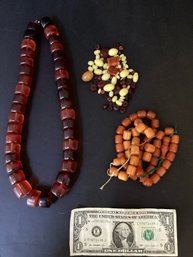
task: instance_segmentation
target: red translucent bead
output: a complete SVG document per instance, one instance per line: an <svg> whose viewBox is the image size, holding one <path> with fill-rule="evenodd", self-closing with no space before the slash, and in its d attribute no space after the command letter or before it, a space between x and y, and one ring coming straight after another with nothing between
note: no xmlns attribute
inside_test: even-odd
<svg viewBox="0 0 193 257"><path fill-rule="evenodd" d="M118 56L114 57L111 57L107 58L108 65L111 66L115 66L119 65L120 61L120 57Z"/></svg>
<svg viewBox="0 0 193 257"><path fill-rule="evenodd" d="M8 133L12 133L21 134L22 130L22 124L18 123L8 123L7 131Z"/></svg>
<svg viewBox="0 0 193 257"><path fill-rule="evenodd" d="M30 66L33 67L34 65L34 59L30 57L26 56L22 56L20 59L20 65L21 65L25 64Z"/></svg>
<svg viewBox="0 0 193 257"><path fill-rule="evenodd" d="M21 94L15 94L13 99L13 103L18 103L22 105L26 105L27 101L27 97L25 95Z"/></svg>
<svg viewBox="0 0 193 257"><path fill-rule="evenodd" d="M67 70L65 69L58 69L60 70L56 70L55 73L55 79L56 81L60 79L69 79L69 74Z"/></svg>
<svg viewBox="0 0 193 257"><path fill-rule="evenodd" d="M30 184L27 180L25 180L20 182L19 182L15 184L13 190L16 195L18 198L22 198L28 194L29 194L32 189L31 185Z"/></svg>
<svg viewBox="0 0 193 257"><path fill-rule="evenodd" d="M75 119L75 113L74 109L68 108L67 109L63 109L61 112L61 120L68 119Z"/></svg>
<svg viewBox="0 0 193 257"><path fill-rule="evenodd" d="M21 49L20 53L20 57L29 57L33 59L34 59L35 53L35 52L28 48L25 48Z"/></svg>
<svg viewBox="0 0 193 257"><path fill-rule="evenodd" d="M22 165L21 161L14 161L16 162L11 162L7 164L6 165L6 170L8 174L10 174L18 170L22 169Z"/></svg>
<svg viewBox="0 0 193 257"><path fill-rule="evenodd" d="M19 153L21 150L21 145L19 144L11 143L7 143L5 147L5 152L6 154L11 153Z"/></svg>
<svg viewBox="0 0 193 257"><path fill-rule="evenodd" d="M33 68L30 66L25 64L21 64L23 65L20 65L19 70L19 74L21 74L32 75L33 73Z"/></svg>
<svg viewBox="0 0 193 257"><path fill-rule="evenodd" d="M47 26L44 30L45 37L48 39L52 36L54 35L59 36L59 33L56 27L57 26L52 25L48 25L50 26Z"/></svg>
<svg viewBox="0 0 193 257"><path fill-rule="evenodd" d="M11 184L12 185L16 184L18 182L25 180L25 175L23 171L24 170L19 170L14 172L10 175L9 176L9 180Z"/></svg>
<svg viewBox="0 0 193 257"><path fill-rule="evenodd" d="M32 190L29 194L27 200L27 205L31 207L35 207L39 206L39 202L40 196L42 192L38 190Z"/></svg>
<svg viewBox="0 0 193 257"><path fill-rule="evenodd" d="M24 121L24 115L16 112L11 112L9 116L9 122L21 123L21 125Z"/></svg>
<svg viewBox="0 0 193 257"><path fill-rule="evenodd" d="M53 194L57 197L61 198L62 197L67 193L69 189L67 188L63 185L59 183L55 183L52 187L51 190L52 194Z"/></svg>
<svg viewBox="0 0 193 257"><path fill-rule="evenodd" d="M57 182L61 184L62 184L68 188L70 187L72 183L71 183L72 181L71 176L72 178L72 173L66 172L60 172L57 177Z"/></svg>
<svg viewBox="0 0 193 257"><path fill-rule="evenodd" d="M27 98L29 95L30 91L30 87L29 87L24 84L17 84L16 86L15 93L18 94L22 94L26 96Z"/></svg>
<svg viewBox="0 0 193 257"><path fill-rule="evenodd" d="M66 129L64 129L64 139L74 139L75 137L75 133L74 129L68 128Z"/></svg>
<svg viewBox="0 0 193 257"><path fill-rule="evenodd" d="M25 113L25 111L26 105L22 105L17 103L13 103L11 107L11 112L12 112L23 113L21 114Z"/></svg>
<svg viewBox="0 0 193 257"><path fill-rule="evenodd" d="M7 133L6 136L6 143L11 143L12 142L17 143L21 143L21 140L22 138L20 134Z"/></svg>
<svg viewBox="0 0 193 257"><path fill-rule="evenodd" d="M77 168L77 162L73 160L64 160L62 163L61 170L63 171L72 172L70 173L75 173Z"/></svg>
<svg viewBox="0 0 193 257"><path fill-rule="evenodd" d="M10 154L6 154L5 157L5 163L7 164L11 162L15 162L20 160L20 153L12 153Z"/></svg>
<svg viewBox="0 0 193 257"><path fill-rule="evenodd" d="M32 50L33 51L35 51L36 47L36 44L34 40L30 39L23 39L21 44L21 48L28 48Z"/></svg>
<svg viewBox="0 0 193 257"><path fill-rule="evenodd" d="M52 53L55 51L61 50L62 52L64 49L64 48L62 44L63 43L56 42L54 43L50 46L51 52Z"/></svg>
<svg viewBox="0 0 193 257"><path fill-rule="evenodd" d="M114 76L115 75L118 73L119 69L113 66L111 66L108 68L108 72L109 74Z"/></svg>
<svg viewBox="0 0 193 257"><path fill-rule="evenodd" d="M26 74L20 74L18 78L18 83L24 84L31 85L32 81L32 77Z"/></svg>
<svg viewBox="0 0 193 257"><path fill-rule="evenodd" d="M74 150L76 151L78 148L78 140L72 139L66 139L68 140L64 140L63 146L63 150L69 150L67 149Z"/></svg>

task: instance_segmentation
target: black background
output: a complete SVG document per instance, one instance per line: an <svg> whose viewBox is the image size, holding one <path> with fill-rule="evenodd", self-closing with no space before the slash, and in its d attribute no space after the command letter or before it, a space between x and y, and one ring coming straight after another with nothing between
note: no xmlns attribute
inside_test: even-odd
<svg viewBox="0 0 193 257"><path fill-rule="evenodd" d="M192 203L193 185L193 164L192 160L193 148L193 122L192 118L193 98L193 1L141 1L93 1L63 0L32 1L22 0L14 1L0 0L0 7L0 147L0 257L69 257L69 223L70 211L77 206L139 208L143 207L168 208L177 208L178 220L179 257L193 257L193 207ZM81 146L80 157L80 175L70 194L53 205L48 209L31 208L26 205L25 200L18 200L14 194L8 180L4 166L4 145L7 120L17 78L18 72L20 45L24 31L28 22L44 16L50 16L55 20L67 45L67 49L70 59L74 83L74 94L76 103ZM143 108L150 109L156 112L161 121L162 128L166 126L177 125L181 140L180 149L169 173L163 178L159 184L151 188L146 188L136 182L123 183L115 179L102 191L98 189L106 179L106 169L115 155L114 142L115 129L122 119L131 113ZM25 171L29 179L36 176L40 183L50 185L54 180L60 165L62 157L61 146L63 137L59 117L59 107L54 80L53 65L46 41L43 37L39 51L36 77L32 92L31 107L28 111L29 120L24 132L27 136L26 148L28 159ZM93 94L89 90L89 86L81 81L81 74L87 67L87 61L93 58L93 50L97 42L105 46L110 47L119 42L124 45L129 64L140 73L140 80L136 91L126 114L110 113L102 110L103 97Z"/></svg>

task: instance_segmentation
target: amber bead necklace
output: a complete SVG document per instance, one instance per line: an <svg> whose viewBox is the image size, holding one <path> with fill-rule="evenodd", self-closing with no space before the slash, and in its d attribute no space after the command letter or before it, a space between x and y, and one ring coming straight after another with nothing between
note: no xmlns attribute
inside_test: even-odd
<svg viewBox="0 0 193 257"><path fill-rule="evenodd" d="M152 111L139 110L138 112L131 114L122 121L122 124L117 127L115 139L115 147L117 154L110 165L110 167L107 171L107 175L110 177L106 183L100 188L102 190L114 176L123 181L127 181L128 179L137 180L145 186L150 187L158 183L170 167L176 156L178 150L179 140L179 136L175 128L168 127L163 130L159 129L160 124L159 119L156 118L156 114Z"/></svg>
<svg viewBox="0 0 193 257"><path fill-rule="evenodd" d="M49 207L50 205L55 199L63 197L69 190L72 185L73 180L77 168L77 164L75 156L78 149L78 142L75 133L75 112L72 101L70 97L70 87L69 72L66 65L66 60L64 54L64 48L59 35L58 29L48 17L43 18L29 23L26 30L21 44L21 48L19 70L19 74L14 96L9 117L6 137L5 158L6 169L14 192L19 199L27 196L27 205L34 207ZM59 173L55 182L48 191L41 190L34 188L26 178L20 158L21 145L22 139L22 130L26 106L31 87L34 64L34 60L37 40L38 36L41 31L43 31L46 38L49 41L52 58L54 62L55 72L55 79L58 92L61 109L60 114L64 133L63 152L63 158L60 172Z"/></svg>

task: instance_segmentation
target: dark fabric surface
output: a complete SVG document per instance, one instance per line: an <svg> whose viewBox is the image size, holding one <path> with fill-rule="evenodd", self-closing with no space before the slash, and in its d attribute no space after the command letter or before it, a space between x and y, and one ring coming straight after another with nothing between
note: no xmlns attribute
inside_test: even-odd
<svg viewBox="0 0 193 257"><path fill-rule="evenodd" d="M193 257L193 203L192 199L193 189L192 135L193 127L192 113L193 107L193 5L193 1L155 1L133 1L88 1L68 0L26 1L0 0L0 33L1 37L0 44L0 171L0 257L69 257L69 219L71 209L81 206L137 208L146 207L177 208L178 223L179 257ZM76 103L81 146L80 157L80 175L70 194L47 209L33 209L27 206L24 199L19 201L14 194L8 180L4 166L4 142L8 115L18 75L19 49L23 34L28 22L44 16L49 16L55 19L66 44L72 70L74 85L73 89ZM114 179L102 192L98 189L106 179L106 169L115 155L114 142L115 128L126 115L143 108L150 109L156 112L161 121L161 127L177 125L181 139L180 148L175 161L167 175L163 178L159 184L151 188L145 188L141 184L134 182L124 183ZM31 103L28 112L28 123L25 127L27 160L25 171L29 179L35 176L40 183L50 185L54 180L59 169L62 156L61 148L62 140L62 132L59 117L59 107L54 80L53 66L46 40L42 39L39 51L35 82L33 86ZM118 42L124 45L129 64L139 72L140 78L136 92L130 103L126 114L110 113L102 110L103 98L89 92L88 86L81 81L81 75L87 66L87 61L93 57L93 50L97 42L109 47Z"/></svg>

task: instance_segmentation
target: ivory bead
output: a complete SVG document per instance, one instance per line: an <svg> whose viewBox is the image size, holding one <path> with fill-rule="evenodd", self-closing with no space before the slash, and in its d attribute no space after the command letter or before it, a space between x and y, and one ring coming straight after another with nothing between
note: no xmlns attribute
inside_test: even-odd
<svg viewBox="0 0 193 257"><path fill-rule="evenodd" d="M152 111L148 111L147 114L147 118L151 119L152 121L156 116L156 114Z"/></svg>
<svg viewBox="0 0 193 257"><path fill-rule="evenodd" d="M142 121L141 123L137 124L135 128L136 128L136 129L139 133L143 133L147 127Z"/></svg>
<svg viewBox="0 0 193 257"><path fill-rule="evenodd" d="M135 145L131 145L131 155L139 155L140 152L139 147L140 146Z"/></svg>
<svg viewBox="0 0 193 257"><path fill-rule="evenodd" d="M124 141L123 144L124 146L124 150L126 150L130 149L131 143L130 141Z"/></svg>
<svg viewBox="0 0 193 257"><path fill-rule="evenodd" d="M156 172L160 177L164 176L167 170L162 166L159 168L158 169Z"/></svg>
<svg viewBox="0 0 193 257"><path fill-rule="evenodd" d="M165 129L164 131L166 135L170 135L174 133L174 128L168 128L170 127L166 128Z"/></svg>
<svg viewBox="0 0 193 257"><path fill-rule="evenodd" d="M178 149L178 144L172 143L171 143L169 147L169 151L176 153Z"/></svg>
<svg viewBox="0 0 193 257"><path fill-rule="evenodd" d="M129 119L132 121L133 121L138 118L138 117L137 113L131 113L133 114L129 115Z"/></svg>
<svg viewBox="0 0 193 257"><path fill-rule="evenodd" d="M151 122L152 127L154 128L158 128L159 126L159 120L157 119L153 119Z"/></svg>
<svg viewBox="0 0 193 257"><path fill-rule="evenodd" d="M145 118L146 116L146 111L145 110L141 110L137 112L138 117L141 118Z"/></svg>
<svg viewBox="0 0 193 257"><path fill-rule="evenodd" d="M126 127L127 127L131 124L131 120L129 118L125 118L122 122L122 125Z"/></svg>
<svg viewBox="0 0 193 257"><path fill-rule="evenodd" d="M150 153L154 153L156 149L157 148L153 145L149 143L146 143L144 147L145 151Z"/></svg>
<svg viewBox="0 0 193 257"><path fill-rule="evenodd" d="M155 139L153 143L156 148L161 148L161 143L162 145L161 140L157 139L156 139Z"/></svg>
<svg viewBox="0 0 193 257"><path fill-rule="evenodd" d="M136 127L138 124L144 122L140 119L138 118L134 120L134 126Z"/></svg>
<svg viewBox="0 0 193 257"><path fill-rule="evenodd" d="M137 128L132 128L131 131L133 137L135 137L139 136L139 132L135 129Z"/></svg>
<svg viewBox="0 0 193 257"><path fill-rule="evenodd" d="M171 164L171 162L169 160L165 159L162 164L162 165L166 170L170 168Z"/></svg>
<svg viewBox="0 0 193 257"><path fill-rule="evenodd" d="M173 135L171 138L171 143L173 143L178 144L179 142L179 135Z"/></svg>
<svg viewBox="0 0 193 257"><path fill-rule="evenodd" d="M117 134L121 134L122 135L125 129L125 127L123 126L118 126L116 132Z"/></svg>
<svg viewBox="0 0 193 257"><path fill-rule="evenodd" d="M84 72L82 76L82 80L85 82L88 82L92 80L93 76L93 72L89 71L85 71L87 72Z"/></svg>
<svg viewBox="0 0 193 257"><path fill-rule="evenodd" d="M118 170L119 169L115 167L111 167L109 170L109 174L110 176L114 176L117 177L119 172Z"/></svg>
<svg viewBox="0 0 193 257"><path fill-rule="evenodd" d="M124 147L123 144L119 143L120 144L116 144L115 147L117 152L120 153L118 152L123 152L124 151Z"/></svg>
<svg viewBox="0 0 193 257"><path fill-rule="evenodd" d="M118 178L123 181L127 181L128 180L128 176L126 172L122 171L120 171L118 175Z"/></svg>
<svg viewBox="0 0 193 257"><path fill-rule="evenodd" d="M144 133L147 137L149 140L149 138L153 138L155 135L155 133L152 128L148 127L149 128L145 129Z"/></svg>
<svg viewBox="0 0 193 257"><path fill-rule="evenodd" d="M142 160L146 162L150 162L152 157L152 154L148 152L144 152L142 158Z"/></svg>
<svg viewBox="0 0 193 257"><path fill-rule="evenodd" d="M138 166L139 162L139 156L132 155L130 159L130 164L134 166Z"/></svg>
<svg viewBox="0 0 193 257"><path fill-rule="evenodd" d="M124 129L123 135L123 139L126 140L130 140L131 138L131 131L125 130Z"/></svg>
<svg viewBox="0 0 193 257"><path fill-rule="evenodd" d="M116 135L115 138L115 143L117 144L118 143L122 143L123 141L123 139L122 135Z"/></svg>
<svg viewBox="0 0 193 257"><path fill-rule="evenodd" d="M174 161L176 154L173 152L168 152L166 156L166 159L172 162L173 161Z"/></svg>
<svg viewBox="0 0 193 257"><path fill-rule="evenodd" d="M158 148L156 148L155 152L153 154L154 157L160 157L161 150Z"/></svg>
<svg viewBox="0 0 193 257"><path fill-rule="evenodd" d="M162 140L165 134L163 131L159 130L156 134L156 138Z"/></svg>
<svg viewBox="0 0 193 257"><path fill-rule="evenodd" d="M133 137L131 143L131 144L135 145L139 145L140 143L140 138L138 137Z"/></svg>
<svg viewBox="0 0 193 257"><path fill-rule="evenodd" d="M126 172L129 176L134 176L136 173L136 167L132 165L129 165Z"/></svg>
<svg viewBox="0 0 193 257"><path fill-rule="evenodd" d="M151 177L151 181L152 179L153 184L157 184L160 180L160 176L159 175L155 173L155 175L154 173Z"/></svg>

